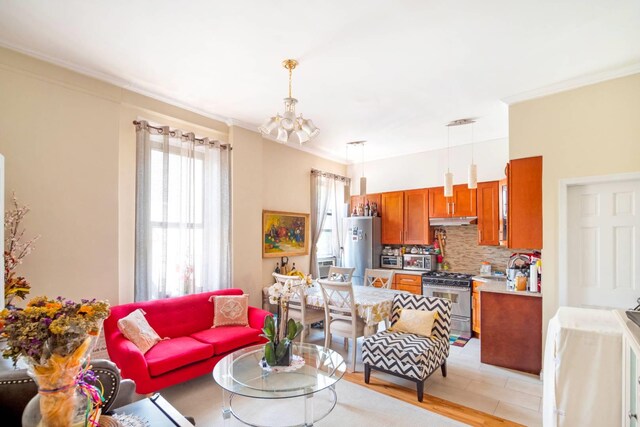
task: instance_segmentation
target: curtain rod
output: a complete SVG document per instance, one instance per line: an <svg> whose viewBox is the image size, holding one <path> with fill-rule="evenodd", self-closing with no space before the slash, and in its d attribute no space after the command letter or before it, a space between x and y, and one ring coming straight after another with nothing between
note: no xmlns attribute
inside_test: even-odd
<svg viewBox="0 0 640 427"><path fill-rule="evenodd" d="M326 172L312 168L311 170L311 174L314 175L319 175L325 177L333 178L345 183L350 184L351 180L350 178L335 174L328 172Z"/></svg>
<svg viewBox="0 0 640 427"><path fill-rule="evenodd" d="M233 149L231 145L227 143L223 143L218 140L213 140L206 137L204 138L198 138L191 132L185 132L181 130L171 129L167 126L154 126L145 121L134 120L133 123L136 127L136 129L146 128L155 130L159 135L165 134L165 130L169 136L176 137L179 131L183 135L193 135L193 141L205 146L207 144L212 145L218 145L220 148L232 150Z"/></svg>

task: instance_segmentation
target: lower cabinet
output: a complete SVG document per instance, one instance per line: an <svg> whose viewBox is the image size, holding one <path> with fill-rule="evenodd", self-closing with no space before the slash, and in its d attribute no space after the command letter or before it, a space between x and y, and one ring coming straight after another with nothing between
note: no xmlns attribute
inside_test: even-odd
<svg viewBox="0 0 640 427"><path fill-rule="evenodd" d="M422 293L421 275L407 274L401 274L395 273L394 278L393 289L407 291L411 293L421 295Z"/></svg>
<svg viewBox="0 0 640 427"><path fill-rule="evenodd" d="M481 323L480 316L480 293L478 289L484 283L477 281L473 281L472 306L472 330L475 336L479 338L480 336L480 327Z"/></svg>
<svg viewBox="0 0 640 427"><path fill-rule="evenodd" d="M493 365L535 374L539 374L542 366L542 297L482 291L480 295L481 330L481 362Z"/></svg>

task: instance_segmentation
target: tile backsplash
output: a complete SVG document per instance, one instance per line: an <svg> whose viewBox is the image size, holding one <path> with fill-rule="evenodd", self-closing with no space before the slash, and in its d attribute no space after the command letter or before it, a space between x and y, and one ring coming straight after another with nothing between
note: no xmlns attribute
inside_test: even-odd
<svg viewBox="0 0 640 427"><path fill-rule="evenodd" d="M512 250L504 247L496 246L482 246L477 244L477 225L473 224L468 226L446 226L441 228L445 229L446 233L445 253L444 260L448 262L450 266L450 271L471 274L479 274L481 262L486 261L490 262L492 267L492 271L498 270L503 271L506 269Z"/></svg>

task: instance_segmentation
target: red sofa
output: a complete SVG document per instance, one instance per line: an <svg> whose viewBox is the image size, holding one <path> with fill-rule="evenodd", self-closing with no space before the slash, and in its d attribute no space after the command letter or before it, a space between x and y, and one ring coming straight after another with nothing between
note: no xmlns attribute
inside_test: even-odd
<svg viewBox="0 0 640 427"><path fill-rule="evenodd" d="M122 376L136 381L136 392L143 394L151 393L161 389L211 372L216 363L228 353L243 347L265 342L259 335L264 324L264 319L271 313L254 307L249 307L248 314L249 326L228 326L213 328L213 305L208 299L213 295L243 295L242 289L227 289L217 291L166 299L127 304L112 307L110 316L105 320L104 327L107 350L112 361L120 368ZM171 338L158 343L144 355L133 343L125 338L116 325L119 320L138 308L145 310L147 321L162 338Z"/></svg>

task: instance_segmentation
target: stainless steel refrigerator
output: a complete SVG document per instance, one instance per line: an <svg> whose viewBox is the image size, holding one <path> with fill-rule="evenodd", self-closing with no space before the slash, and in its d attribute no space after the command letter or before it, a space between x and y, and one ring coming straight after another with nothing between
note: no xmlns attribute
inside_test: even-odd
<svg viewBox="0 0 640 427"><path fill-rule="evenodd" d="M343 245L343 254L342 261L343 267L348 267L355 268L352 281L354 285L363 285L364 279L365 269L369 268L374 269L379 268L382 248L380 241L381 237L381 221L379 217L346 217L343 222L343 230L344 236Z"/></svg>

